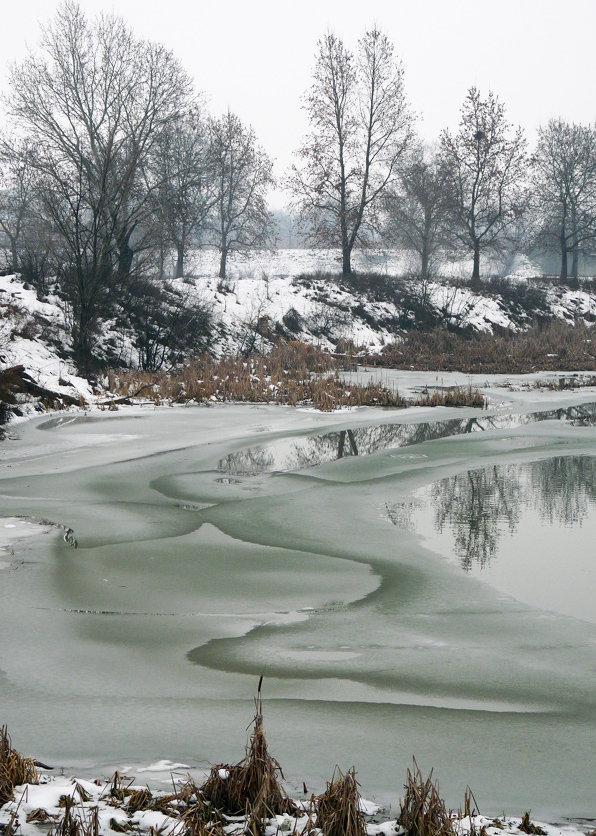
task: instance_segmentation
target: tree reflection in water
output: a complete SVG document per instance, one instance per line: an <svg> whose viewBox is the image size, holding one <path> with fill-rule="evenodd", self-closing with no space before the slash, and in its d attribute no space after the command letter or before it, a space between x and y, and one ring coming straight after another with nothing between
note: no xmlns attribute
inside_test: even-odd
<svg viewBox="0 0 596 836"><path fill-rule="evenodd" d="M571 526L580 525L596 502L596 458L588 456L567 456L547 459L527 464L496 466L471 471L441 480L433 485L431 491L436 529L441 533L447 524L453 533L456 553L464 570L469 570L475 562L484 567L496 554L499 539L505 531L514 532L525 509L537 509L542 519L553 525ZM394 511L392 521L398 524L399 515Z"/></svg>
<svg viewBox="0 0 596 836"><path fill-rule="evenodd" d="M483 567L496 553L499 536L505 526L514 531L520 517L520 499L523 495L521 480L514 466L495 466L443 479L433 485L431 494L434 505L435 526L440 533L446 524L450 524L455 540L455 551L461 561L462 568L469 570L475 560Z"/></svg>
<svg viewBox="0 0 596 836"><path fill-rule="evenodd" d="M480 415L458 419L410 424L381 424L338 431L293 440L279 452L275 442L230 454L219 462L219 471L237 475L250 475L277 470L290 471L319 465L352 456L367 456L383 450L419 444L433 440L485 431L513 428L547 420L567 421L573 425L590 426L596 424L596 402L558 409L527 414L503 414L491 416Z"/></svg>
<svg viewBox="0 0 596 836"><path fill-rule="evenodd" d="M272 453L264 447L254 447L239 452L230 454L219 462L219 470L229 474L240 476L252 476L264 472L272 470L274 466L274 457Z"/></svg>

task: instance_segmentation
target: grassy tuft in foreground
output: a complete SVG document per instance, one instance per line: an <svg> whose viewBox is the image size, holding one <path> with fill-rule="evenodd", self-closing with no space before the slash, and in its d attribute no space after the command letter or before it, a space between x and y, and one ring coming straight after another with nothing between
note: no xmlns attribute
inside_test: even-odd
<svg viewBox="0 0 596 836"><path fill-rule="evenodd" d="M6 726L1 726L0 731L0 807L13 798L14 788L19 785L37 782L37 773L33 760L25 758L12 748L10 736L8 734Z"/></svg>
<svg viewBox="0 0 596 836"><path fill-rule="evenodd" d="M173 791L152 791L147 787L134 786L134 780L117 772L109 779L98 779L93 783L62 778L46 779L51 784L56 781L55 791L48 793L38 787L48 809L34 806L35 786L38 780L33 762L14 751L3 727L2 770L8 765L10 789L5 791L0 808L0 832L7 836L22 836L25 825L34 824L37 832L50 836L99 836L108 832L179 836L274 836L286 832L300 836L365 836L369 833L400 832L405 836L497 836L505 827L503 820L483 818L471 806L472 791L466 791L464 809L455 814L447 809L431 773L425 780L415 761L413 770L408 772L397 820L386 826L368 828L354 768L343 774L337 767L323 794L308 796L304 785L304 800L292 801L281 784L283 776L279 763L269 754L265 738L260 691L256 701L257 709L245 758L236 765L215 765L202 787L197 786L190 776L182 782L173 781ZM521 820L505 822L510 833L545 834L544 830L532 822L527 812ZM27 783L20 794L14 787Z"/></svg>
<svg viewBox="0 0 596 836"><path fill-rule="evenodd" d="M247 819L246 833L256 836L263 831L266 820L278 815L286 814L292 816L298 815L299 811L295 803L287 796L280 783L284 776L279 763L269 754L265 737L259 683L259 691L256 700L256 713L253 723L253 729L244 759L236 765L214 765L201 791L203 796L214 809L233 816L245 815Z"/></svg>

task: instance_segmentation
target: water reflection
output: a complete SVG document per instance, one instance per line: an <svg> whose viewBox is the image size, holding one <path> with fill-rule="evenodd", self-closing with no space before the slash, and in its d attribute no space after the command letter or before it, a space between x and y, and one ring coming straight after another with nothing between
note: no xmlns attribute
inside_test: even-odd
<svg viewBox="0 0 596 836"><path fill-rule="evenodd" d="M541 522L560 527L580 527L596 503L596 458L589 456L564 456L516 465L497 465L467 472L438 481L430 489L434 526L439 535L448 527L453 537L453 549L463 569L468 571L475 565L485 567L497 553L499 542L505 534L516 532L524 512L531 509L537 512ZM412 522L402 504L387 506L387 518L397 526L411 528ZM409 520L402 526L403 518Z"/></svg>
<svg viewBox="0 0 596 836"><path fill-rule="evenodd" d="M440 533L446 524L450 524L455 540L455 551L461 561L462 568L469 570L474 560L483 566L496 554L498 538L504 529L515 530L521 512L520 499L523 495L520 477L514 466L493 466L441 480L432 486L432 499L434 504L435 526Z"/></svg>
<svg viewBox="0 0 596 836"><path fill-rule="evenodd" d="M549 420L565 421L574 426L596 426L596 402L575 406L526 414L514 414L487 416L481 415L443 421L403 424L380 424L301 438L294 437L280 440L230 454L219 462L219 470L225 473L244 476L275 471L288 471L316 466L335 460L353 456L365 456L387 449L410 446L433 440L491 430L510 429Z"/></svg>

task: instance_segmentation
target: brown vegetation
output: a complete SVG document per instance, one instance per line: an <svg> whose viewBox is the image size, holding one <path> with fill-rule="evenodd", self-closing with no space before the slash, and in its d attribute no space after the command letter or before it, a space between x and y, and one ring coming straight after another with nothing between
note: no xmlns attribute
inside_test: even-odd
<svg viewBox="0 0 596 836"><path fill-rule="evenodd" d="M12 748L10 736L8 734L6 726L1 726L0 731L0 806L13 799L14 787L26 783L37 783L38 779L36 768L33 759L25 758Z"/></svg>
<svg viewBox="0 0 596 836"><path fill-rule="evenodd" d="M366 836L366 826L363 815L360 809L360 797L354 767L344 775L337 767L332 781L328 783L325 792L313 800L316 805L316 827L320 828L324 836Z"/></svg>
<svg viewBox="0 0 596 836"><path fill-rule="evenodd" d="M432 394L427 392L422 394L417 400L415 405L424 406L446 406L451 407L468 406L484 408L486 402L484 397L479 391L469 386L467 387L456 387L440 392L436 391Z"/></svg>
<svg viewBox="0 0 596 836"><path fill-rule="evenodd" d="M439 792L438 784L432 781L432 771L425 781L415 761L413 771L408 769L405 787L405 795L401 805L398 822L404 829L407 836L453 836L454 830L451 817Z"/></svg>
<svg viewBox="0 0 596 836"><path fill-rule="evenodd" d="M229 358L218 360L206 355L192 360L183 368L174 373L108 372L105 388L120 399L132 399L141 389L144 398L160 403L206 402L211 401L259 402L295 405L307 403L326 411L346 406L372 405L397 407L406 405L398 393L378 383L361 385L344 382L340 376L338 365L330 355L315 347L296 342L274 346L269 355L257 355L245 360Z"/></svg>
<svg viewBox="0 0 596 836"><path fill-rule="evenodd" d="M367 362L395 368L428 371L459 371L464 373L507 374L521 374L539 371L596 371L596 340L591 329L584 324L570 325L556 321L541 326L537 325L526 331L520 332L459 334L438 328L427 332L411 331L390 346L386 347L379 357L368 358Z"/></svg>
<svg viewBox="0 0 596 836"><path fill-rule="evenodd" d="M339 367L344 363L318 348L298 342L274 346L269 355L256 355L246 360L227 358L219 360L206 356L192 360L182 369L176 372L108 372L105 385L112 397L99 405L114 409L119 403L130 403L139 396L157 403L218 402L262 402L288 405L309 404L327 412L345 406L363 406L404 407L408 404L397 391L375 381L364 384L343 381ZM478 391L467 388L424 397L414 405L434 406L439 405L484 407L484 399Z"/></svg>
<svg viewBox="0 0 596 836"><path fill-rule="evenodd" d="M354 768L343 774L338 767L322 795L312 796L305 806L299 806L290 799L281 785L283 774L279 763L269 754L264 734L260 681L252 730L244 759L236 765L214 765L203 787L198 787L190 777L182 784L175 784L171 794L153 793L147 788L132 788L134 780L117 772L106 782L100 798L107 804L131 816L138 811L157 811L171 818L175 824L177 836L225 836L231 832L245 836L261 836L276 815L286 815L294 818L292 833L310 836L319 831L324 836L366 836L367 829ZM431 773L425 780L414 759L414 769L408 771L397 822L408 836L453 836L462 831L457 822L469 817L469 836L486 836L486 827L476 830L474 818L477 814L475 800L468 787L465 794L464 809L455 814L448 810ZM61 796L59 806L64 812L58 816L40 808L31 811L26 818L28 823L49 824L48 836L98 836L100 829L100 812L98 804L91 805L92 797L78 782L72 794ZM6 728L0 729L0 807L14 798L14 786L37 782L35 762L22 756L12 748ZM20 831L18 805L0 831L6 836L16 836ZM523 816L519 830L532 836L544 836L545 830L531 822L529 811ZM110 829L121 834L137 829L131 822L120 817L110 819ZM159 831L149 828L149 836L158 836ZM493 825L502 829L503 823L495 818ZM95 783L101 786L105 783L98 779Z"/></svg>
<svg viewBox="0 0 596 836"><path fill-rule="evenodd" d="M214 765L201 793L216 809L229 815L245 815L247 819L247 832L256 836L262 832L264 823L267 819L279 814L298 815L298 807L286 794L279 782L284 777L279 763L269 754L264 732L261 699L259 682L259 691L256 700L256 712L252 731L245 758L236 765Z"/></svg>
<svg viewBox="0 0 596 836"><path fill-rule="evenodd" d="M531 834L533 836L546 836L546 831L542 828L534 824L530 819L530 811L527 811L522 818L522 820L519 829L523 832L527 834Z"/></svg>

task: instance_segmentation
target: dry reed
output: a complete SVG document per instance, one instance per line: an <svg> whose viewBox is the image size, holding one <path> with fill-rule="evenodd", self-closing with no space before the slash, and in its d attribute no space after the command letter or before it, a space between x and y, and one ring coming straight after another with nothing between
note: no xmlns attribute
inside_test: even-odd
<svg viewBox="0 0 596 836"><path fill-rule="evenodd" d="M469 406L479 408L483 408L487 405L484 396L477 390L469 386L467 387L458 387L440 392L435 391L432 395L427 392L415 401L413 405L422 406L439 406L456 407Z"/></svg>
<svg viewBox="0 0 596 836"><path fill-rule="evenodd" d="M530 819L530 812L532 811L528 811L523 815L519 830L527 834L531 834L534 836L546 836L546 831L542 828L534 824Z"/></svg>
<svg viewBox="0 0 596 836"><path fill-rule="evenodd" d="M320 829L325 836L366 836L366 825L360 807L360 799L354 767L344 775L337 766L332 781L327 784L327 788L323 794L314 799L316 810L316 819L315 826Z"/></svg>
<svg viewBox="0 0 596 836"><path fill-rule="evenodd" d="M438 784L432 782L432 770L425 781L415 760L413 772L408 769L404 800L401 802L398 822L404 829L407 836L453 836L454 832L451 817L439 792Z"/></svg>
<svg viewBox="0 0 596 836"><path fill-rule="evenodd" d="M202 795L218 810L228 815L245 815L247 819L246 831L254 836L262 833L265 820L276 815L285 814L296 816L299 812L297 806L287 795L280 784L284 777L280 764L269 754L263 726L261 691L261 678L255 703L256 709L252 731L244 759L236 765L216 765L212 768L207 780L201 789Z"/></svg>
<svg viewBox="0 0 596 836"><path fill-rule="evenodd" d="M556 321L541 325L536 325L525 331L508 331L500 333L483 333L459 334L439 328L429 331L410 331L385 348L379 357L368 357L367 362L389 367L422 371L454 371L489 374L497 373L518 374L540 371L596 371L596 338L591 328L582 323L575 325Z"/></svg>
<svg viewBox="0 0 596 836"><path fill-rule="evenodd" d="M118 403L134 399L141 390L144 399L159 403L214 402L260 402L293 405L309 403L325 411L347 406L373 405L399 407L406 404L397 392L375 382L364 385L344 382L340 375L339 364L327 353L315 347L296 342L274 346L270 354L254 356L247 359L224 358L217 360L207 355L190 360L184 368L172 373L128 372L108 371L105 386ZM102 405L109 407L115 401L109 400Z"/></svg>
<svg viewBox="0 0 596 836"><path fill-rule="evenodd" d="M14 798L14 787L27 783L38 783L38 777L34 761L30 758L25 758L12 747L6 726L1 726L0 731L0 807Z"/></svg>

